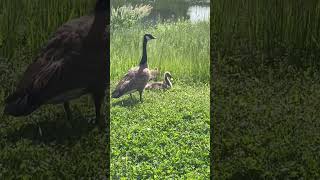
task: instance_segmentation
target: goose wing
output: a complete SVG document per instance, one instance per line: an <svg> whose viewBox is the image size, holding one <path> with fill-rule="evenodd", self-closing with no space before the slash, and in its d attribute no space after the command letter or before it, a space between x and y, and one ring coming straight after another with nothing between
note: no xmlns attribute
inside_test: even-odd
<svg viewBox="0 0 320 180"><path fill-rule="evenodd" d="M138 69L130 70L122 79L118 84L112 94L112 97L115 98L121 97L122 95L134 92L137 90L143 90L145 87L150 77L150 73L148 69L146 68L143 69L139 68Z"/></svg>
<svg viewBox="0 0 320 180"><path fill-rule="evenodd" d="M116 88L116 90L122 90L126 88L128 86L132 87L130 85L134 83L135 76L136 76L139 69L139 67L134 67L129 70L128 70L127 74L123 77L117 85Z"/></svg>
<svg viewBox="0 0 320 180"><path fill-rule="evenodd" d="M88 33L92 23L93 23L93 17L85 16L80 18L70 21L62 25L53 35L44 48L43 47L33 63L28 66L23 76L18 84L16 92L11 95L7 98L6 102L13 100L20 96L27 94L29 95L37 93L49 86L49 85L56 88L64 88L59 86L59 85L63 79L63 74L65 74L65 69L71 61L76 59L75 57L79 56L82 43L84 38Z"/></svg>
<svg viewBox="0 0 320 180"><path fill-rule="evenodd" d="M134 90L135 78L137 71L136 71L132 69L130 70L129 70L127 74L123 77L117 85L115 89L112 94L112 97L117 98L115 97L119 97L133 90Z"/></svg>

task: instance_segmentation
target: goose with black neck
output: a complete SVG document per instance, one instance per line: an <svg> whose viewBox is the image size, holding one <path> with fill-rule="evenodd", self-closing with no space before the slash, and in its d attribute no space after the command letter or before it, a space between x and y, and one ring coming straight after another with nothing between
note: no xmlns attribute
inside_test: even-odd
<svg viewBox="0 0 320 180"><path fill-rule="evenodd" d="M126 94L130 94L134 92L138 91L140 96L140 102L143 102L142 95L145 87L149 80L151 76L150 71L148 68L147 49L147 44L149 40L156 39L156 38L150 34L145 34L143 37L142 56L138 67L133 68L129 70L127 74L123 77L117 85L115 89L112 93L112 98L118 98Z"/></svg>
<svg viewBox="0 0 320 180"><path fill-rule="evenodd" d="M28 115L36 110L41 106L47 104L63 104L68 118L71 119L71 114L69 101L85 94L91 94L94 100L97 121L102 128L105 120L102 117L100 109L105 95L106 83L106 77L108 73L107 65L109 62L108 55L107 42L108 32L106 32L107 24L107 17L110 10L110 5L107 0L97 0L93 15L85 16L67 22L57 29L45 46L39 53L33 63L28 66L17 86L15 91L6 98L5 103L4 113L13 116L23 116Z"/></svg>

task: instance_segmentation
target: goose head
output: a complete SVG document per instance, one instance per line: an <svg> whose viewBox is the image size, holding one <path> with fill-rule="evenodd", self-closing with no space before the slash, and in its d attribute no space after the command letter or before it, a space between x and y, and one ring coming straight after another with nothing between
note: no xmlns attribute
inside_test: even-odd
<svg viewBox="0 0 320 180"><path fill-rule="evenodd" d="M172 76L170 72L165 72L164 77L165 75L164 83L171 88L172 87L172 83L170 79L172 78Z"/></svg>
<svg viewBox="0 0 320 180"><path fill-rule="evenodd" d="M156 39L156 37L155 37L150 34L145 34L144 37L144 41L148 41L154 39Z"/></svg>
<svg viewBox="0 0 320 180"><path fill-rule="evenodd" d="M101 11L106 12L108 8L107 0L97 0L95 7L95 11L98 12L103 12Z"/></svg>
<svg viewBox="0 0 320 180"><path fill-rule="evenodd" d="M164 73L165 78L172 78L172 76L170 72L165 72L165 75Z"/></svg>

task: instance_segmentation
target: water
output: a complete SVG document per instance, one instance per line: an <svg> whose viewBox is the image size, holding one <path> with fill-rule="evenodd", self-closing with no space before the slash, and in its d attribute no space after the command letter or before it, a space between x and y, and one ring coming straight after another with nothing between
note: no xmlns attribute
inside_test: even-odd
<svg viewBox="0 0 320 180"><path fill-rule="evenodd" d="M134 5L146 4L144 5L150 4L153 8L149 16L144 20L147 22L151 22L156 23L160 21L175 21L179 19L187 19L193 22L205 21L209 21L210 14L210 10L209 1L205 1L193 0L189 1L183 0L112 0L112 7L119 7L125 5L131 5L136 6Z"/></svg>
<svg viewBox="0 0 320 180"><path fill-rule="evenodd" d="M188 12L189 18L191 21L191 22L208 21L210 16L210 7L208 6L200 6L197 5L189 7Z"/></svg>

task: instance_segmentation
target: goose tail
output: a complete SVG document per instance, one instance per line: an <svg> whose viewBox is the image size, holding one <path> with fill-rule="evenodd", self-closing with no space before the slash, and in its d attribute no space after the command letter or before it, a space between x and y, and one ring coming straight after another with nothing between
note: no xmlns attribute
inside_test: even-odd
<svg viewBox="0 0 320 180"><path fill-rule="evenodd" d="M5 99L5 104L4 113L5 115L20 116L24 116L29 114L36 110L38 106L32 105L30 100L30 96L28 94L14 93L10 95Z"/></svg>
<svg viewBox="0 0 320 180"><path fill-rule="evenodd" d="M119 98L121 95L119 91L116 90L112 92L112 96L110 97L115 98Z"/></svg>

